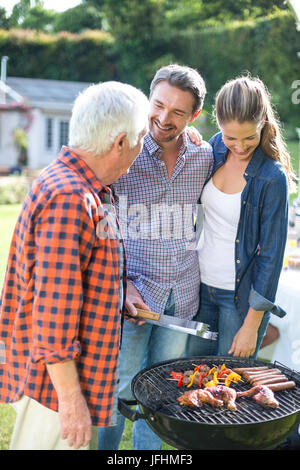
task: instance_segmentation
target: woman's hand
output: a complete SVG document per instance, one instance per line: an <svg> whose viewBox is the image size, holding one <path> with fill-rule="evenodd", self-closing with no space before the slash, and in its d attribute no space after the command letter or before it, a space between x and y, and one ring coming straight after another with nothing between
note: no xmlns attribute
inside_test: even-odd
<svg viewBox="0 0 300 470"><path fill-rule="evenodd" d="M202 136L195 127L191 126L192 127L187 127L187 133L191 140L195 145L201 146L203 142L203 140Z"/></svg>
<svg viewBox="0 0 300 470"><path fill-rule="evenodd" d="M228 353L238 357L244 357L246 358L254 354L256 348L258 335L258 330L262 320L264 313L263 311L257 311L250 307L246 316L243 324L236 334L234 338L230 349Z"/></svg>
<svg viewBox="0 0 300 470"><path fill-rule="evenodd" d="M256 348L257 338L257 329L249 329L243 325L238 331L235 336L232 343L231 347L228 353L234 356L247 358L254 354Z"/></svg>
<svg viewBox="0 0 300 470"><path fill-rule="evenodd" d="M135 318L137 314L136 307L139 308L150 311L150 309L147 304L145 304L142 297L134 285L129 281L127 281L126 297L125 304L126 309L128 314L125 314L125 319L130 322L135 324L140 325L144 324L145 322L139 319Z"/></svg>

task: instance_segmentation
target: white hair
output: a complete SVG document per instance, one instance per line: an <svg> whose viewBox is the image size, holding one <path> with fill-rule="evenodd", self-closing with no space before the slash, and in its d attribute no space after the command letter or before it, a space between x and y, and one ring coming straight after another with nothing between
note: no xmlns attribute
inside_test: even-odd
<svg viewBox="0 0 300 470"><path fill-rule="evenodd" d="M139 136L144 129L148 130L149 101L142 91L130 85L114 81L110 81L92 85L79 94L74 103L70 122L69 135L69 146L89 152L94 155L103 155L109 151L116 138L120 133L125 132L131 149L137 144Z"/></svg>

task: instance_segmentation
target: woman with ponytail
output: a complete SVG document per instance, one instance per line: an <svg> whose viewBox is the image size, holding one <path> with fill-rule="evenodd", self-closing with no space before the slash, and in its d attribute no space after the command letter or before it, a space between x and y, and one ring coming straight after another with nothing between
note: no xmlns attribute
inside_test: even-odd
<svg viewBox="0 0 300 470"><path fill-rule="evenodd" d="M294 180L289 155L285 147L278 120L272 107L269 92L260 79L243 76L226 83L217 94L215 108L216 121L220 130L210 141L214 152L214 167L212 176L204 188L201 200L204 213L204 223L199 250L200 270L201 274L200 307L195 319L210 324L212 331L218 331L218 342L190 336L187 351L189 356L218 354L242 357L256 357L272 313L283 318L285 312L274 303L285 250L288 224L288 193L294 190Z"/></svg>

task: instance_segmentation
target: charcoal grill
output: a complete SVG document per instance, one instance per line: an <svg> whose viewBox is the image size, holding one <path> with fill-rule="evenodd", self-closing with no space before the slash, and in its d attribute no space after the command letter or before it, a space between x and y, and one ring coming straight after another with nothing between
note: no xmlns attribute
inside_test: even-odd
<svg viewBox="0 0 300 470"><path fill-rule="evenodd" d="M199 357L201 356L161 362L139 372L132 380L132 393L135 399L131 401L119 400L119 411L131 420L145 419L153 431L165 442L177 449L224 450L262 450L273 449L286 438L300 419L300 374L286 367L279 362L269 363L264 361L220 356ZM165 379L169 378L172 370L180 372L193 369L195 364L205 364L213 367L214 364L220 365L225 363L228 368L261 366L265 365L278 368L291 380L296 383L296 388L275 393L276 398L279 402L279 407L275 409L266 409L249 398L241 398L236 401L238 411L231 411L224 407L216 409L205 403L201 408L179 405L175 399L188 389L184 387L177 387L177 383ZM230 385L238 391L244 391L251 387L246 381ZM140 405L140 411L132 410L129 405ZM197 387L192 386L190 390Z"/></svg>

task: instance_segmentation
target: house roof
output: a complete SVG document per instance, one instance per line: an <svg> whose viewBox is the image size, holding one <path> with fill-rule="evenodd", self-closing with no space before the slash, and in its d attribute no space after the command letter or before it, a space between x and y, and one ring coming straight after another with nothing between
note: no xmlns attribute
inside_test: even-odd
<svg viewBox="0 0 300 470"><path fill-rule="evenodd" d="M37 79L14 77L7 77L6 84L24 98L24 101L31 106L41 108L47 110L56 110L67 111L71 110L74 101L80 92L81 92L90 85L90 83L84 82L76 82L55 80Z"/></svg>

